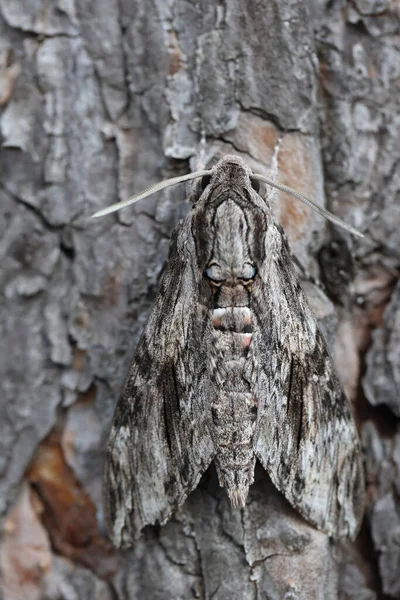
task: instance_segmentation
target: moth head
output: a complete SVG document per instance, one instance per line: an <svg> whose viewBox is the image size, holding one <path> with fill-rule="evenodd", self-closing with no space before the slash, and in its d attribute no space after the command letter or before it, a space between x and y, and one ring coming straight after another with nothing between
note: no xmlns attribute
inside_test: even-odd
<svg viewBox="0 0 400 600"><path fill-rule="evenodd" d="M215 164L211 170L212 172L212 180L215 185L222 183L228 186L237 186L241 187L249 183L249 179L252 174L250 167L245 162L242 158L235 155L226 155Z"/></svg>
<svg viewBox="0 0 400 600"><path fill-rule="evenodd" d="M206 193L221 186L227 189L234 187L251 187L256 193L260 194L261 183L258 179L253 177L252 171L242 158L234 155L227 155L218 161L210 170L208 174L202 176L200 183L195 186L197 193L197 201L204 191Z"/></svg>
<svg viewBox="0 0 400 600"><path fill-rule="evenodd" d="M246 164L242 158L234 155L227 155L221 159L207 172L199 178L198 182L194 184L189 200L192 205L196 204L200 198L206 201L211 192L216 191L218 194L219 189L228 190L233 187L243 188L245 186L253 186L253 180L251 179L252 171ZM254 180L255 190L259 190L259 184L258 180Z"/></svg>

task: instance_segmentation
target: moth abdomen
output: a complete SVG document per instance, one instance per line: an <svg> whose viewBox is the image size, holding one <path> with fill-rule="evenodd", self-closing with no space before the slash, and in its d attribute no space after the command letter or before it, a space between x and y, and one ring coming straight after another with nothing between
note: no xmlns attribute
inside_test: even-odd
<svg viewBox="0 0 400 600"><path fill-rule="evenodd" d="M212 312L212 324L215 329L223 331L231 331L239 333L252 333L252 317L251 312L248 306L230 306L232 307L215 308Z"/></svg>
<svg viewBox="0 0 400 600"><path fill-rule="evenodd" d="M211 405L213 422L217 444L217 450L215 461L220 484L226 489L233 507L244 507L250 485L254 479L255 457L253 447L253 441L258 404L252 393L250 383L246 377L247 370L252 359L250 351L253 332L253 319L249 304L249 292L244 283L237 280L223 282L214 298L214 307L210 312L213 329L211 355L211 364L215 378L219 383L219 389Z"/></svg>
<svg viewBox="0 0 400 600"><path fill-rule="evenodd" d="M242 443L237 442L224 445L220 445L216 459L216 466L220 484L226 489L229 498L233 507L244 507L250 486L254 480L254 476L255 462L256 458L253 451L252 442ZM252 441L254 429L249 423L243 427L251 430L248 436Z"/></svg>

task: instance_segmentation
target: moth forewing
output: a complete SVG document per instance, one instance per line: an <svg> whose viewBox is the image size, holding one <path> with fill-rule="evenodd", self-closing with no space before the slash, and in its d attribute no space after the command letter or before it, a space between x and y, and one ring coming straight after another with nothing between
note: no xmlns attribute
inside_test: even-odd
<svg viewBox="0 0 400 600"><path fill-rule="evenodd" d="M306 519L335 537L355 537L362 519L364 486L362 461L358 435L348 402L341 387L332 359L294 270L285 236L279 225L271 218L266 244L273 244L274 250L260 270L260 277L253 289L254 312L259 333L254 341L256 354L261 358L254 388L261 404L255 437L255 452L276 486Z"/></svg>
<svg viewBox="0 0 400 600"><path fill-rule="evenodd" d="M198 280L194 276L192 260L193 241L190 235L190 216L176 229L172 237L168 261L156 300L137 348L124 389L117 405L107 449L104 482L104 507L111 537L116 546L130 546L146 525L165 522L176 508L183 503L188 493L196 487L202 474L209 465L215 453L211 430L210 409L205 400L212 394L212 382L204 371L204 352L201 342L193 352L193 340L207 339L205 307L199 305ZM125 443L129 431L130 443ZM119 437L122 430L124 442Z"/></svg>
<svg viewBox="0 0 400 600"><path fill-rule="evenodd" d="M354 537L362 518L363 474L357 431L327 348L294 270L284 233L272 216L268 203L259 196L252 185L253 173L239 157L227 156L203 175L198 198L188 216L176 229L172 237L167 265L154 306L136 351L124 389L117 405L107 451L104 484L105 508L111 535L116 545L129 546L146 525L165 522L197 485L202 475L214 459L220 483L226 490L233 506L243 507L254 476L255 460L259 459L276 486L305 518L334 537Z"/></svg>

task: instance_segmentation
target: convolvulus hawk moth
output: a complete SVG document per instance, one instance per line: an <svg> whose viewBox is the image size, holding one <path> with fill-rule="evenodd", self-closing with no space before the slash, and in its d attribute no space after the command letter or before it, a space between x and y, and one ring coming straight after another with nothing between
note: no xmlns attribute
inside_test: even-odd
<svg viewBox="0 0 400 600"><path fill-rule="evenodd" d="M288 191L336 223L360 234L298 193L256 174L237 156L225 156L211 169L160 183L140 195L95 214L106 214L176 182L202 176L194 206L172 235L168 261L155 304L141 338L115 413L107 449L104 482L104 505L111 536L116 546L129 546L147 524L164 523L197 485L203 473L214 459L221 486L225 487L233 507L244 507L258 458L277 488L308 521L334 537L355 537L362 519L364 487L362 461L356 428L328 351L295 272L285 234L272 215L269 203L258 194L259 180Z"/></svg>

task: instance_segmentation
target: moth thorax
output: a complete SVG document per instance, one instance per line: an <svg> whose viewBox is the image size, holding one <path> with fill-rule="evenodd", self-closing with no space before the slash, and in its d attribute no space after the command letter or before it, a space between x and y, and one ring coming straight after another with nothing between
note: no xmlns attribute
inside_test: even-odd
<svg viewBox="0 0 400 600"><path fill-rule="evenodd" d="M239 284L230 286L226 285L221 286L218 290L216 294L216 298L215 305L222 308L225 307L248 306L250 302L250 292L248 288L239 283Z"/></svg>

